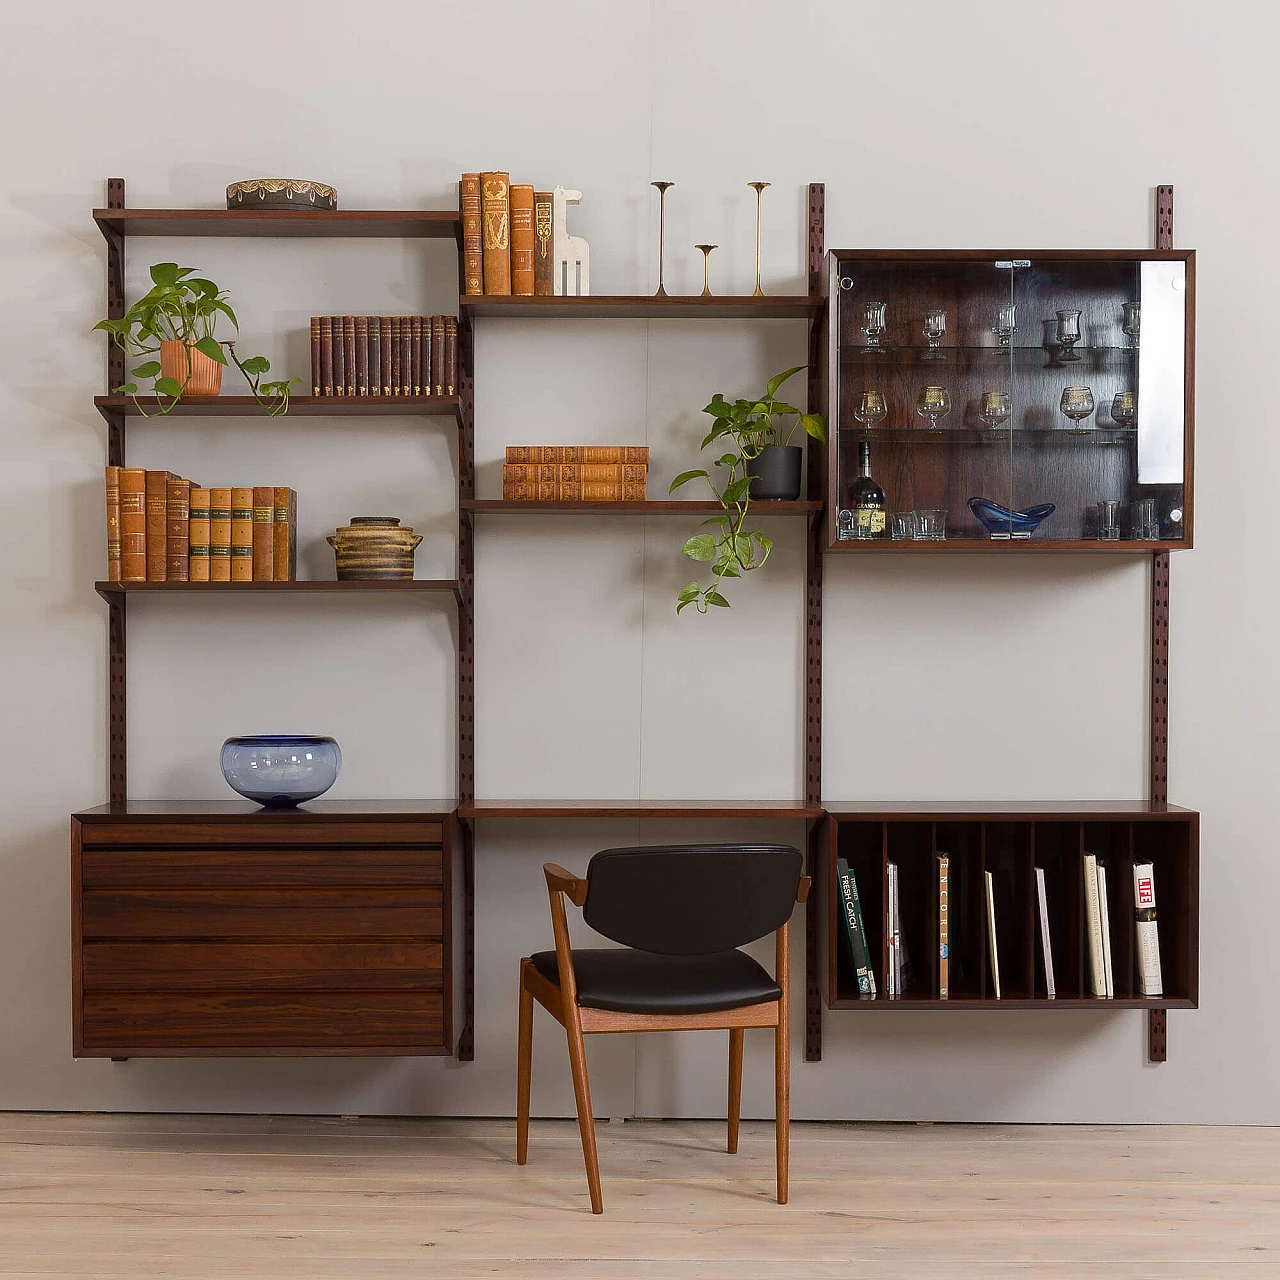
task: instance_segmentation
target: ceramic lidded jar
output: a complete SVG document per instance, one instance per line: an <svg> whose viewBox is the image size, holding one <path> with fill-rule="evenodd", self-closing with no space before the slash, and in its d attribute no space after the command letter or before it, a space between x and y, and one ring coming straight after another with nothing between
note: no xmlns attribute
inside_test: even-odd
<svg viewBox="0 0 1280 1280"><path fill-rule="evenodd" d="M414 573L414 553L423 538L408 527L401 527L398 518L378 516L352 517L350 524L326 539L336 552L336 575L338 580L378 580L389 581L412 580Z"/></svg>

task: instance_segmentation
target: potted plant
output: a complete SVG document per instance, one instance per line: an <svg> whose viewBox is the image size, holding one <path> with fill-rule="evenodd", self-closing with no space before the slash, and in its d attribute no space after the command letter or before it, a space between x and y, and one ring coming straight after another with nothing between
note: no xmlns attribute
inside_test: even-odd
<svg viewBox="0 0 1280 1280"><path fill-rule="evenodd" d="M776 398L781 385L806 366L802 364L770 378L763 397L730 402L719 392L702 411L714 417L713 427L701 443L703 449L717 441L733 445L714 462L721 484L705 469L688 470L675 478L669 487L671 493L694 479L705 479L722 508L722 513L708 518L699 527L712 526L714 531L696 533L685 542L681 553L696 561L711 563L715 579L708 587L691 579L677 595L677 614L691 603L703 614L712 606L730 607L722 592L724 581L763 566L772 548L772 541L759 530L747 530L745 525L752 497L796 499L799 495L802 449L789 443L796 429L802 426L810 437L826 442L826 424L821 414L804 413ZM787 472L785 486L772 480L778 465L772 457L781 457L781 469ZM776 420L790 416L796 418L787 429Z"/></svg>
<svg viewBox="0 0 1280 1280"><path fill-rule="evenodd" d="M246 378L253 396L271 417L287 412L291 385L300 379L261 382L270 369L270 361L262 355L243 360L236 355L234 339L220 339L215 335L219 319L224 317L238 332L238 321L225 293L212 281L194 275L196 269L163 262L150 267L153 288L118 319L103 319L93 328L106 331L131 358L159 354L159 361L147 360L130 371L136 379L151 380L157 413L168 414L183 396L216 396L220 391L222 371L230 359ZM112 390L132 396L142 416L152 417L138 400L139 383L130 381Z"/></svg>

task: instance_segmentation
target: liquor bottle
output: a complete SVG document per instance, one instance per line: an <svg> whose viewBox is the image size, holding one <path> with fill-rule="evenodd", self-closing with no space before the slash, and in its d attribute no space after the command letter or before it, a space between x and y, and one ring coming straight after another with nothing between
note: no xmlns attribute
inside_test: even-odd
<svg viewBox="0 0 1280 1280"><path fill-rule="evenodd" d="M871 476L869 441L860 441L858 446L859 462L858 474L850 487L849 496L850 519L844 519L845 513L841 513L841 534L845 539L860 540L882 539L886 536L886 499L883 489Z"/></svg>

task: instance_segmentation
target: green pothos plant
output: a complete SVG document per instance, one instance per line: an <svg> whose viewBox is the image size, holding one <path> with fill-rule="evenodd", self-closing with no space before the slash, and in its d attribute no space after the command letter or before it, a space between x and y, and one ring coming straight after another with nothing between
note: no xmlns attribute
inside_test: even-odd
<svg viewBox="0 0 1280 1280"><path fill-rule="evenodd" d="M695 479L704 479L723 510L699 524L699 530L683 544L682 553L694 561L710 563L714 577L708 586L692 579L683 586L677 596L677 614L692 603L704 615L712 607L730 607L722 589L726 578L737 578L764 565L774 544L760 529L747 529L751 480L749 466L767 446L789 444L797 429L803 428L806 434L825 443L826 431L823 415L803 412L776 396L784 383L807 366L801 364L770 378L763 397L729 401L718 391L703 411L714 418L713 425L699 447L705 449L718 441L733 446L714 461L714 473L701 468L683 472L670 483L670 494Z"/></svg>
<svg viewBox="0 0 1280 1280"><path fill-rule="evenodd" d="M271 417L287 412L291 386L300 378L262 382L272 366L264 355L241 360L235 351L235 339L220 339L215 335L220 318L226 320L238 333L238 320L223 291L213 281L194 275L196 269L163 262L150 267L153 288L118 319L104 319L93 327L105 331L130 358L157 354L163 341L181 341L186 355L186 377L181 380L163 375L160 361L148 360L130 370L134 378L151 381L156 413L149 413L138 399L139 384L132 380L112 390L132 397L142 416L152 417L169 413L179 402L191 380L193 370L192 349L221 365L234 363L249 384L252 395Z"/></svg>

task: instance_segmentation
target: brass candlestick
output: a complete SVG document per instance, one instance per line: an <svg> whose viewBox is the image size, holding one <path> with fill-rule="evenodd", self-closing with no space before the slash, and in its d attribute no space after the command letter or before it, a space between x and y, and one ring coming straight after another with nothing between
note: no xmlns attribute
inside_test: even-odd
<svg viewBox="0 0 1280 1280"><path fill-rule="evenodd" d="M757 197L756 253L756 281L753 296L764 296L761 284L761 198L763 190L772 184L768 182L751 182L747 184L756 191Z"/></svg>
<svg viewBox="0 0 1280 1280"><path fill-rule="evenodd" d="M659 284L655 296L663 297L668 296L664 286L665 230L665 195L667 190L676 184L669 181L654 181L650 184L660 191L660 235L659 258Z"/></svg>
<svg viewBox="0 0 1280 1280"><path fill-rule="evenodd" d="M694 247L701 251L704 257L704 286L701 296L708 297L713 296L709 287L709 253L718 246L714 244L699 244Z"/></svg>

